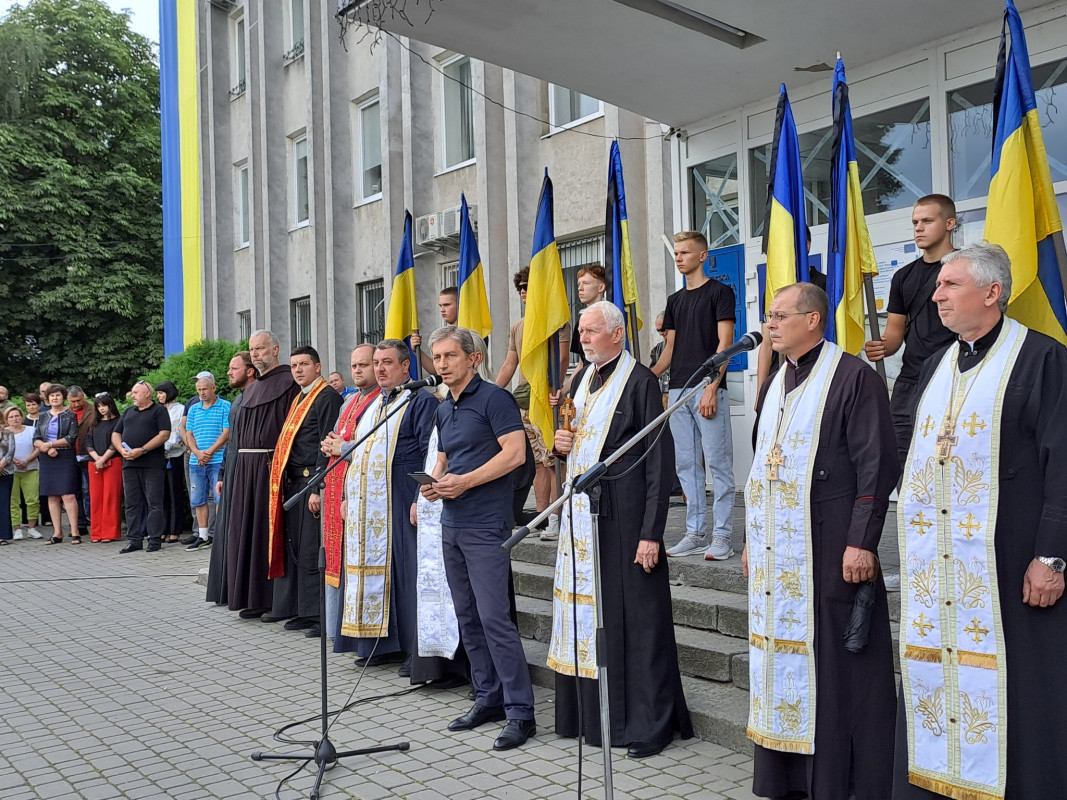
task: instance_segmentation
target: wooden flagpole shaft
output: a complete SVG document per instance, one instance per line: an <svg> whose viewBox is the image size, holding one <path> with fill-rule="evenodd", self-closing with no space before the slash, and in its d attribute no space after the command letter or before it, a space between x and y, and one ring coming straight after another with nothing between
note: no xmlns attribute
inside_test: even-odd
<svg viewBox="0 0 1067 800"><path fill-rule="evenodd" d="M863 280L866 302L868 322L869 326L871 339L876 340L880 339L881 335L880 326L877 315L876 301L873 284L873 280L869 274L865 274ZM887 384L887 377L883 359L873 363L876 369L883 382Z"/></svg>
<svg viewBox="0 0 1067 800"><path fill-rule="evenodd" d="M627 323L627 334L632 336L630 343L631 349L631 353L639 364L641 362L640 347L639 342L638 319L636 304L632 303L627 305L626 321Z"/></svg>

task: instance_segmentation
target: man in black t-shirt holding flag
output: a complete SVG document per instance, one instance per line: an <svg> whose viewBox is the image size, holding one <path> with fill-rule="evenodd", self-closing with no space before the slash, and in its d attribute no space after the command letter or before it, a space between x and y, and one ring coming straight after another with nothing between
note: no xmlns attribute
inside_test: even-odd
<svg viewBox="0 0 1067 800"><path fill-rule="evenodd" d="M955 340L955 335L942 324L936 304L932 300L943 257L953 250L952 233L957 224L955 204L948 196L932 193L919 199L913 209L912 221L915 244L924 252L922 256L899 270L893 275L887 309L888 321L880 340L867 341L864 352L870 361L876 362L894 354L905 344L900 372L895 381L891 401L891 410L900 461L902 466L906 458L913 430L913 411L916 400L915 388L921 366L925 359Z"/></svg>

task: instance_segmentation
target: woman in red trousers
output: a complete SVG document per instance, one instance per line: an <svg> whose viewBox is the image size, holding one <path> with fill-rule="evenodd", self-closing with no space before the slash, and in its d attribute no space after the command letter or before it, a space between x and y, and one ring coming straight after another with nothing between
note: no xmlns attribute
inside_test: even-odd
<svg viewBox="0 0 1067 800"><path fill-rule="evenodd" d="M115 401L107 392L96 394L93 408L84 416L79 437L81 449L91 457L88 469L91 513L90 534L91 542L115 541L121 539L122 501L122 459L118 458L111 441L111 435L119 416Z"/></svg>

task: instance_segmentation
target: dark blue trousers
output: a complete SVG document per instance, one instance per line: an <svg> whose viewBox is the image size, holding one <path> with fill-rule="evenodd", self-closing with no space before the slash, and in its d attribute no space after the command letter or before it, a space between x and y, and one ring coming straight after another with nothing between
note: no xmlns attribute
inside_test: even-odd
<svg viewBox="0 0 1067 800"><path fill-rule="evenodd" d="M508 719L529 720L534 719L534 694L524 651L517 628L509 613L508 585L510 570L510 555L499 546L511 533L504 527L490 529L458 528L442 525L443 559L459 625L462 642L470 662L472 682L477 694L476 703L486 706L504 706Z"/></svg>

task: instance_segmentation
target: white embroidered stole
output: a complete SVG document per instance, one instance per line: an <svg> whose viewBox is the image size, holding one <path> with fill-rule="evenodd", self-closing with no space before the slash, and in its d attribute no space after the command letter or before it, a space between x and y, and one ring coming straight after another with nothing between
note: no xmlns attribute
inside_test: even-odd
<svg viewBox="0 0 1067 800"><path fill-rule="evenodd" d="M391 591L391 542L392 520L390 500L393 456L402 419L407 409L406 404L354 452L346 474L345 486L346 508L345 533L345 599L341 629L342 635L358 638L369 638L387 634ZM364 413L357 427L354 440L362 438L387 414L392 403L400 403L407 394L406 390L385 406L386 392L373 413Z"/></svg>
<svg viewBox="0 0 1067 800"><path fill-rule="evenodd" d="M970 800L1004 798L1007 738L1006 667L994 544L998 497L999 456L1001 447L1000 419L1006 387L1027 329L1006 317L1000 334L980 365L961 375L958 371L959 342L945 353L917 406L915 428L897 515L902 570L900 656L908 732L910 782L945 796Z"/></svg>
<svg viewBox="0 0 1067 800"><path fill-rule="evenodd" d="M829 388L841 358L841 348L826 341L807 379L787 395L784 390L785 364L779 369L769 388L763 404L753 462L745 491L749 584L750 694L748 737L761 746L779 751L814 754L816 687L814 640L815 618L810 515L810 489L819 434Z"/></svg>
<svg viewBox="0 0 1067 800"><path fill-rule="evenodd" d="M597 665L595 645L596 617L596 596L593 566L593 524L588 495L581 492L572 498L572 509L561 511L553 596L553 624L547 666L562 674L575 676L575 617L577 617L578 656L577 675L587 678L597 678ZM613 372L597 391L588 391L597 370L589 368L574 397L577 426L572 449L567 458L569 480L566 486L600 460L600 455L614 413L636 360L624 350ZM572 560L572 523L574 544Z"/></svg>
<svg viewBox="0 0 1067 800"><path fill-rule="evenodd" d="M417 632L418 654L425 657L436 656L452 659L455 655L460 639L457 619L443 561L441 519L442 501L429 501L419 493L416 503L417 523ZM424 468L427 473L432 473L438 459L438 433L435 425L430 435L426 462Z"/></svg>

